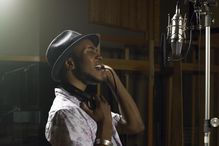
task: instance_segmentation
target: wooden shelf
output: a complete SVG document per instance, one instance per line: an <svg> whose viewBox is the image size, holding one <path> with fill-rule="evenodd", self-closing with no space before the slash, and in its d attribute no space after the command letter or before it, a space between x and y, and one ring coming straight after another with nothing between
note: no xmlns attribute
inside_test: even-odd
<svg viewBox="0 0 219 146"><path fill-rule="evenodd" d="M198 65L200 64L185 63L183 63L182 66L182 70L185 71L190 72L199 71L203 71L204 73L205 67L203 64ZM211 65L211 72L217 73L215 72L219 73L219 65Z"/></svg>
<svg viewBox="0 0 219 146"><path fill-rule="evenodd" d="M149 66L149 61L145 60L133 60L117 59L105 58L104 60L103 58L103 63L113 67L114 69L119 70L138 71L148 72L150 67ZM44 56L0 56L0 61L8 61L25 62L46 62L46 60ZM204 65L203 64L199 65L199 64L186 63L182 63L182 70L185 72L193 72L204 71L205 69ZM218 73L219 73L219 65L211 65L211 72ZM160 70L160 65L156 64L155 65L155 72L161 71ZM169 66L167 67L171 68L173 67Z"/></svg>
<svg viewBox="0 0 219 146"><path fill-rule="evenodd" d="M11 61L26 62L45 62L45 60L46 60L44 56L0 56L0 61Z"/></svg>

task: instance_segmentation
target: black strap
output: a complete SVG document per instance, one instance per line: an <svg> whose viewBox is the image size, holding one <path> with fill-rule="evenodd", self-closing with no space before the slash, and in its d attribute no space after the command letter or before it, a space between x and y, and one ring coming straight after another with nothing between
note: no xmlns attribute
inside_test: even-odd
<svg viewBox="0 0 219 146"><path fill-rule="evenodd" d="M96 106L94 98L92 97L95 97L89 94L85 91L83 91L76 87L68 83L62 83L60 86L70 93L71 95L76 97L79 101L87 103L88 107L92 109L92 110L96 108Z"/></svg>

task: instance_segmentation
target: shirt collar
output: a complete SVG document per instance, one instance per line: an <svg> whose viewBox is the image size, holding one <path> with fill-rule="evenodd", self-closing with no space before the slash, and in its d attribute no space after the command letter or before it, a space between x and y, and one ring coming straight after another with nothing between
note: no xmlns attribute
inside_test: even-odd
<svg viewBox="0 0 219 146"><path fill-rule="evenodd" d="M67 99L71 101L73 103L79 106L80 106L81 101L79 100L74 96L73 96L67 91L63 88L62 87L59 87L55 88L55 96L57 97L62 96L62 97Z"/></svg>

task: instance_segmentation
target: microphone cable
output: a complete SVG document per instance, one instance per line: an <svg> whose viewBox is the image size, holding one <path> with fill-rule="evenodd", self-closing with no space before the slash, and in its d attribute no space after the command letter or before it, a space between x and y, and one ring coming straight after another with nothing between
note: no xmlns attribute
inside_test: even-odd
<svg viewBox="0 0 219 146"><path fill-rule="evenodd" d="M192 38L192 33L194 28L193 28L192 24L192 20L194 16L194 12L193 12L191 17L190 20L190 29L189 33L190 31L189 35L190 33L189 38L190 36L188 47L186 53L184 57L184 60L186 58L191 48Z"/></svg>
<svg viewBox="0 0 219 146"><path fill-rule="evenodd" d="M116 82L115 77L113 71L109 68L104 68L109 71L110 71L111 75L112 75L114 84L115 96L119 95L118 94L118 93L117 89L118 91Z"/></svg>

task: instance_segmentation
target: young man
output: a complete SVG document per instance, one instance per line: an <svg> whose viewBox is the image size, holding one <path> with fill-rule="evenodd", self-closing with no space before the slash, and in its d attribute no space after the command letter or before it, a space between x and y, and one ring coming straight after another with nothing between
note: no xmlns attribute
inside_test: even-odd
<svg viewBox="0 0 219 146"><path fill-rule="evenodd" d="M83 35L77 32L69 30L65 30L56 37L54 39L50 44L47 50L46 55L48 63L50 64L52 68L51 75L54 81L59 82L60 86L55 89L55 98L49 113L45 134L48 141L54 146L118 146L122 146L119 136L117 132L130 134L134 134L143 131L144 125L137 107L132 98L123 85L114 70L109 66L102 64L102 57L98 52L97 47L99 44L99 37L95 34L91 34ZM122 115L111 112L110 106L105 98L101 96L91 96L85 92L87 85L100 83L105 82L116 96L121 110Z"/></svg>

